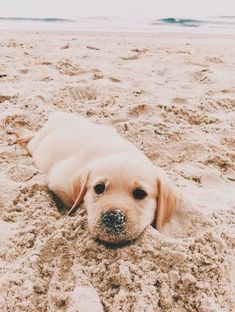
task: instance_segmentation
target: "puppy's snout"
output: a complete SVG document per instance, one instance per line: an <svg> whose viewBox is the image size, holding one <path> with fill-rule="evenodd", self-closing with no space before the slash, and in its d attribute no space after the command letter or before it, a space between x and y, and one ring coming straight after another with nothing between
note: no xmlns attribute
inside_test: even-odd
<svg viewBox="0 0 235 312"><path fill-rule="evenodd" d="M118 210L113 210L115 211L109 211L103 214L101 218L101 225L102 227L108 234L115 235L121 234L124 230L126 226L126 218L122 212Z"/></svg>

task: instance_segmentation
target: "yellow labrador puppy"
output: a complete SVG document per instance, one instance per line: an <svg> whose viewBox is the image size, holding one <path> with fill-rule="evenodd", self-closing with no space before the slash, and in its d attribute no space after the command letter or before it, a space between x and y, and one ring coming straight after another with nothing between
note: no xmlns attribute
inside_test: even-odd
<svg viewBox="0 0 235 312"><path fill-rule="evenodd" d="M81 202L84 201L88 216L88 225L90 232L94 237L107 242L116 243L132 240L138 237L147 226L153 223L159 231L170 218L177 205L177 193L173 186L160 168L154 166L148 158L134 145L122 137L112 128L108 126L96 124L76 115L62 112L51 113L48 121L38 133L19 138L19 142L27 144L27 148L34 160L37 167L48 174L48 187L70 208L70 214L74 212Z"/></svg>

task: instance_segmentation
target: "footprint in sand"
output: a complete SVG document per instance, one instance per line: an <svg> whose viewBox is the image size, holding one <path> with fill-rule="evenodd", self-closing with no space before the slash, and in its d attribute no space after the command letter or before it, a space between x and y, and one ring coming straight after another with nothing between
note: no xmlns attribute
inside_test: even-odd
<svg viewBox="0 0 235 312"><path fill-rule="evenodd" d="M152 112L152 108L148 105L144 104L140 104L140 105L135 106L129 110L128 114L130 117L134 117L138 118L139 116L146 115L150 114Z"/></svg>
<svg viewBox="0 0 235 312"><path fill-rule="evenodd" d="M176 104L187 104L188 103L187 99L186 99L183 97L173 97L171 101Z"/></svg>
<svg viewBox="0 0 235 312"><path fill-rule="evenodd" d="M189 112L183 116L186 118L184 118L189 124L194 125L200 125L202 124L207 125L215 123L219 123L219 120L217 118L213 117L211 117L203 113L191 112Z"/></svg>
<svg viewBox="0 0 235 312"><path fill-rule="evenodd" d="M198 71L192 74L192 77L194 81L205 84L209 84L213 82L212 81L209 76L209 74L212 72L208 69L204 69L200 71Z"/></svg>
<svg viewBox="0 0 235 312"><path fill-rule="evenodd" d="M219 155L210 155L203 161L201 162L205 164L205 165L209 165L211 164L217 167L222 170L228 170L229 168L233 169L234 167L233 161L228 157Z"/></svg>
<svg viewBox="0 0 235 312"><path fill-rule="evenodd" d="M208 57L207 56L206 61L213 64L221 64L225 62L219 57Z"/></svg>
<svg viewBox="0 0 235 312"><path fill-rule="evenodd" d="M83 87L85 88L79 87L69 87L68 90L69 93L75 101L79 101L80 100L85 101L89 101L96 100L98 96L98 92L94 89L90 87Z"/></svg>
<svg viewBox="0 0 235 312"><path fill-rule="evenodd" d="M212 99L206 99L203 104L203 108L207 107L207 110L210 111L214 112L218 112L218 110L228 111L233 112L235 108L235 100L231 99L228 97L224 98ZM210 92L209 90L208 95L214 95L215 92L214 91ZM217 93L218 95L218 92Z"/></svg>
<svg viewBox="0 0 235 312"><path fill-rule="evenodd" d="M79 75L85 73L85 71L81 69L78 65L74 64L73 64L68 60L67 59L56 63L55 67L58 71L59 69L60 74L69 75L67 76L72 76Z"/></svg>

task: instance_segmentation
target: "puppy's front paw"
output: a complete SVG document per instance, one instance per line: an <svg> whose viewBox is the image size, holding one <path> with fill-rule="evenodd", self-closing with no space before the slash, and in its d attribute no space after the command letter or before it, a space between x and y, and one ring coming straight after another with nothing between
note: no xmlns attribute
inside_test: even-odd
<svg viewBox="0 0 235 312"><path fill-rule="evenodd" d="M25 130L18 130L14 132L17 138L16 141L18 144L22 144L22 145L26 144L33 138L34 134L33 132L29 131L26 132Z"/></svg>

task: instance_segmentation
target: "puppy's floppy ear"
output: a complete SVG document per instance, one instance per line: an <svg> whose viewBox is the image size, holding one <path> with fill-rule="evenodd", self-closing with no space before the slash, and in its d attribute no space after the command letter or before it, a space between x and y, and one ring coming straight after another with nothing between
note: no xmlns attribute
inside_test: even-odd
<svg viewBox="0 0 235 312"><path fill-rule="evenodd" d="M82 202L87 190L87 184L89 177L89 171L84 169L80 170L77 176L74 180L73 183L74 197L74 201L73 205L69 211L68 215L70 215L73 213L74 213L81 203Z"/></svg>
<svg viewBox="0 0 235 312"><path fill-rule="evenodd" d="M165 223L170 220L171 217L173 213L176 208L178 201L178 195L176 189L162 171L159 169L158 171L157 169L158 175L156 183L157 190L156 211L154 225L158 230L161 230Z"/></svg>

